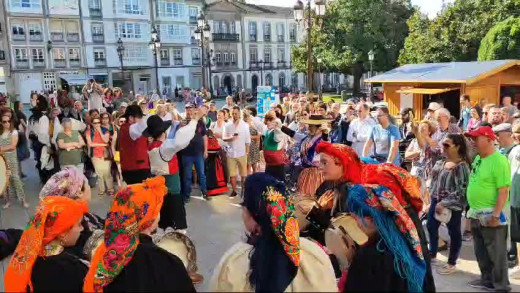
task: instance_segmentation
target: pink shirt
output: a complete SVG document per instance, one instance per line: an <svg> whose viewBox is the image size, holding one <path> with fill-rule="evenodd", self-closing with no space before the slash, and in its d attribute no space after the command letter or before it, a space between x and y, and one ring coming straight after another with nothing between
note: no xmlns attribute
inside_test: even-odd
<svg viewBox="0 0 520 293"><path fill-rule="evenodd" d="M477 120L473 118L470 118L470 119L468 123L467 129L468 131L473 130L478 127L481 122L481 120Z"/></svg>

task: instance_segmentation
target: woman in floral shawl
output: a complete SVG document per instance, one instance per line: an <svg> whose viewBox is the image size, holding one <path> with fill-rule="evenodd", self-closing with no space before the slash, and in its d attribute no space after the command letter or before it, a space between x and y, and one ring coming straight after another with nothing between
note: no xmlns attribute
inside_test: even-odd
<svg viewBox="0 0 520 293"><path fill-rule="evenodd" d="M256 173L246 178L242 215L248 235L247 243L241 242L236 244L227 251L218 264L209 286L209 291L242 292L246 291L267 292L279 292L314 291L337 292L337 288L333 269L328 256L318 245L304 238L300 238L298 224L294 214L294 208L283 183L266 173Z"/></svg>
<svg viewBox="0 0 520 293"><path fill-rule="evenodd" d="M41 200L34 215L29 222L26 229L22 235L4 277L4 289L8 292L43 291L58 291L79 292L82 288L83 280L87 272L88 268L80 259L63 249L75 245L82 229L81 222L83 215L88 212L88 206L86 202L73 200L65 197L50 196Z"/></svg>
<svg viewBox="0 0 520 293"><path fill-rule="evenodd" d="M344 145L321 142L316 149L320 154L320 165L325 181L334 182L336 189L336 203L333 207L333 214L349 212L357 217L358 223L369 237L368 241L357 250L343 279L344 291L410 291L415 292L435 290L434 282L432 277L425 238L416 213L422 209L418 181L404 170L391 164L369 165L362 162L353 149ZM322 206L331 206L327 203L333 199L321 198L317 201Z"/></svg>
<svg viewBox="0 0 520 293"><path fill-rule="evenodd" d="M174 255L156 246L152 241L151 234L157 229L158 225L160 212L167 190L164 176L147 179L144 183L131 185L119 191L115 196L112 206L107 215L104 241L96 251L91 263L90 269L85 279L85 283L83 288L85 292L115 291L120 292L155 292L160 291L191 292L195 291L191 280L181 260Z"/></svg>

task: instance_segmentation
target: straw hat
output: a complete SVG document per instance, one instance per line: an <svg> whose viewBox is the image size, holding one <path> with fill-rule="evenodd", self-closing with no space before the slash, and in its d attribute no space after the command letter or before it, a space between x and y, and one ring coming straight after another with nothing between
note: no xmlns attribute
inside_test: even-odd
<svg viewBox="0 0 520 293"><path fill-rule="evenodd" d="M320 126L324 123L330 122L333 120L327 119L322 115L318 115L314 114L312 115L310 115L308 119L302 120L301 123L312 125L316 125Z"/></svg>

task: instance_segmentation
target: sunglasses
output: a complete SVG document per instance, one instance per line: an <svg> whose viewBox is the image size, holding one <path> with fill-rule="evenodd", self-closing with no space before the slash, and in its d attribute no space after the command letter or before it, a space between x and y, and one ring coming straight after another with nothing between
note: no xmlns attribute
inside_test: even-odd
<svg viewBox="0 0 520 293"><path fill-rule="evenodd" d="M98 122L94 122L92 123L93 125L100 124L99 120Z"/></svg>
<svg viewBox="0 0 520 293"><path fill-rule="evenodd" d="M119 123L122 124L126 122L126 120L120 120Z"/></svg>
<svg viewBox="0 0 520 293"><path fill-rule="evenodd" d="M8 120L3 120L2 123L9 123L12 121Z"/></svg>
<svg viewBox="0 0 520 293"><path fill-rule="evenodd" d="M441 145L445 148L450 148L452 145L448 143L444 143Z"/></svg>

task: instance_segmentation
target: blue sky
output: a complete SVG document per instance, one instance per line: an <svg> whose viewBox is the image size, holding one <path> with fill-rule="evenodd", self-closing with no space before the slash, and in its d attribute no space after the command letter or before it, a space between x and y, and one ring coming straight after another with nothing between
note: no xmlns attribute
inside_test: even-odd
<svg viewBox="0 0 520 293"><path fill-rule="evenodd" d="M442 0L412 0L412 3L420 7L422 12L429 15L430 18L433 18L442 7ZM251 3L268 5L283 6L293 6L296 0L245 0ZM453 0L445 0L447 3Z"/></svg>

